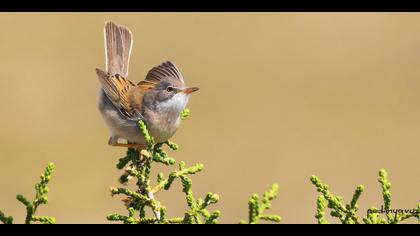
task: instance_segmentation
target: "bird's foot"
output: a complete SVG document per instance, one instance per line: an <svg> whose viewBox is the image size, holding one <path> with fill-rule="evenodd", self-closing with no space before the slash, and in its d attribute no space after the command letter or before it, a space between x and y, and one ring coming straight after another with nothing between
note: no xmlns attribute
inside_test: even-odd
<svg viewBox="0 0 420 236"><path fill-rule="evenodd" d="M108 143L109 145L114 146L121 147L132 148L139 149L140 147L140 145L139 144L129 143L120 143L118 142L118 138L110 137Z"/></svg>

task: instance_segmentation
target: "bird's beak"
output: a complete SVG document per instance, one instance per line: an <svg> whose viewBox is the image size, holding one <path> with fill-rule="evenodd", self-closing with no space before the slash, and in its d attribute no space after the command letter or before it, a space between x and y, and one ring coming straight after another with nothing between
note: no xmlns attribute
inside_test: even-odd
<svg viewBox="0 0 420 236"><path fill-rule="evenodd" d="M189 94L198 90L200 89L197 87L189 87L184 89L180 92L183 92L185 94Z"/></svg>

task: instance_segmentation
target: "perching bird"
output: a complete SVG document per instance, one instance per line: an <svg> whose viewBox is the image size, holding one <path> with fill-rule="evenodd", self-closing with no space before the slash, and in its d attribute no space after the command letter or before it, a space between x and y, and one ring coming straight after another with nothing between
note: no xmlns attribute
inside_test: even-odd
<svg viewBox="0 0 420 236"><path fill-rule="evenodd" d="M199 89L196 87L188 87L184 84L184 80L179 70L172 62L168 61L150 70L145 79L137 84L133 83L127 79L128 75L129 61L133 42L132 38L132 34L128 28L110 21L105 24L104 32L105 36L106 62L106 72L99 69L95 69L101 85L98 108L104 120L110 131L109 145L116 146L138 148L142 149L146 147L146 143L142 135L137 126L137 121L142 120L145 122L150 134L154 139L158 143L166 141L173 136L180 125L180 113L186 106L191 93ZM128 143L119 143L119 138L126 139Z"/></svg>

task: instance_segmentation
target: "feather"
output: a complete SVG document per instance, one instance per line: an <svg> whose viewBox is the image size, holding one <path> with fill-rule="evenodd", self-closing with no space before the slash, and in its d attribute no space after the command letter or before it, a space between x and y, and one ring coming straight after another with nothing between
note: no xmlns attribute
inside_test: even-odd
<svg viewBox="0 0 420 236"><path fill-rule="evenodd" d="M148 73L145 79L147 81L155 82L156 83L160 82L161 80L165 78L169 78L176 79L184 83L184 80L179 70L172 62L168 61L167 61L158 66L151 69Z"/></svg>
<svg viewBox="0 0 420 236"><path fill-rule="evenodd" d="M143 97L147 89L144 89L139 86L137 86L127 79L118 74L114 76L107 74L103 71L99 69L96 69L98 77L101 83L103 91L104 91L106 96L110 99L113 104L125 117L129 119L134 120L144 119L141 114Z"/></svg>
<svg viewBox="0 0 420 236"><path fill-rule="evenodd" d="M107 21L104 28L106 55L106 69L109 74L114 75L119 74L125 78L128 78L128 73L129 61L133 43L132 35L131 31L127 28L123 26L118 25L111 21Z"/></svg>

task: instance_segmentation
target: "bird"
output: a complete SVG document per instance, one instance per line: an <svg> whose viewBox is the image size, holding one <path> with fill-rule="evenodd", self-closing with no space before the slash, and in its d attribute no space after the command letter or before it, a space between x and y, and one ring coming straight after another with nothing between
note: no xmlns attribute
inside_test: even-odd
<svg viewBox="0 0 420 236"><path fill-rule="evenodd" d="M96 68L96 72L100 85L98 108L103 119L110 132L108 144L114 146L133 148L140 150L147 147L146 141L138 128L137 123L142 120L145 123L150 135L153 137L156 143L161 143L166 141L172 137L180 126L181 120L180 115L188 103L191 93L200 89L197 87L186 87L183 76L177 66L172 61L167 61L149 70L145 78L136 84L130 81L128 77L129 62L133 44L132 32L126 26L120 25L112 21L106 21L104 28L105 53L106 71ZM120 141L120 139L125 139L126 143Z"/></svg>

